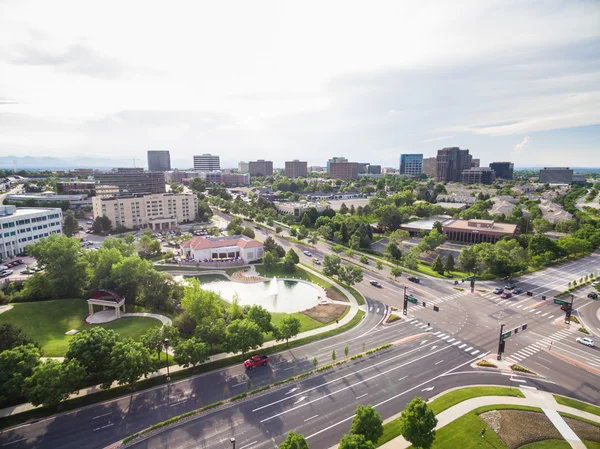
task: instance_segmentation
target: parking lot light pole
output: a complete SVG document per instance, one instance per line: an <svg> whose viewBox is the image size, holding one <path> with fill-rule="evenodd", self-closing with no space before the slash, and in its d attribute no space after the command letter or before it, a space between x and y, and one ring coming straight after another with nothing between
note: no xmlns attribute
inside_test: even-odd
<svg viewBox="0 0 600 449"><path fill-rule="evenodd" d="M166 356L167 372L167 381L170 381L169 365L168 356L169 339L165 337L164 342Z"/></svg>

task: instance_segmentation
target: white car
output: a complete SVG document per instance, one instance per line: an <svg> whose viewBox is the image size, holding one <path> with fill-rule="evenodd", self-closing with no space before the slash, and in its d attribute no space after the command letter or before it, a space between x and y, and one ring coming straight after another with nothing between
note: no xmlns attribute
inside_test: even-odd
<svg viewBox="0 0 600 449"><path fill-rule="evenodd" d="M594 341L590 338L586 337L580 337L576 339L576 341L589 347L594 347L595 345Z"/></svg>
<svg viewBox="0 0 600 449"><path fill-rule="evenodd" d="M600 285L600 281L595 281L591 283L592 286L596 286Z"/></svg>
<svg viewBox="0 0 600 449"><path fill-rule="evenodd" d="M312 253L310 251L306 250L307 251L303 251L303 252L306 256L311 257L312 255Z"/></svg>

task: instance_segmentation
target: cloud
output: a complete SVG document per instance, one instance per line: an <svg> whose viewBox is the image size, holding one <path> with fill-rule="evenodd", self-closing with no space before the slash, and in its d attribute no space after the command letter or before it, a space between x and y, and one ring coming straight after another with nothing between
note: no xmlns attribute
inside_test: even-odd
<svg viewBox="0 0 600 449"><path fill-rule="evenodd" d="M530 140L530 138L531 137L527 136L518 144L514 146L513 153L514 154L518 155L523 153L524 151L528 149Z"/></svg>

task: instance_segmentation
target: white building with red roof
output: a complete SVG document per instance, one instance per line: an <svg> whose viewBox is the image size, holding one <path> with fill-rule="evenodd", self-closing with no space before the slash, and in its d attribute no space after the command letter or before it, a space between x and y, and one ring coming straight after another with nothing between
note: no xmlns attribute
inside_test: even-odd
<svg viewBox="0 0 600 449"><path fill-rule="evenodd" d="M256 261L262 258L264 250L264 245L260 242L245 236L235 235L236 236L218 237L209 237L199 236L187 241L182 244L182 250L185 257L199 262L204 261L210 262L213 261L240 260L246 263Z"/></svg>

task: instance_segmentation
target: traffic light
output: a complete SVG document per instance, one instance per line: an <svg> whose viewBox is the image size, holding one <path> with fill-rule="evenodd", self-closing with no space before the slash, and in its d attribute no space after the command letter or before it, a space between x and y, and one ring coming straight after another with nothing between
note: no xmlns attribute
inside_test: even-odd
<svg viewBox="0 0 600 449"><path fill-rule="evenodd" d="M433 310L437 312L439 312L439 307L437 306L433 306Z"/></svg>
<svg viewBox="0 0 600 449"><path fill-rule="evenodd" d="M426 303L424 300L422 303L423 308L424 307L426 307Z"/></svg>
<svg viewBox="0 0 600 449"><path fill-rule="evenodd" d="M533 293L531 291L527 291L527 296L533 296Z"/></svg>
<svg viewBox="0 0 600 449"><path fill-rule="evenodd" d="M546 300L546 296L544 295L542 295L542 300Z"/></svg>
<svg viewBox="0 0 600 449"><path fill-rule="evenodd" d="M500 353L503 353L505 349L505 342L503 339L500 344Z"/></svg>
<svg viewBox="0 0 600 449"><path fill-rule="evenodd" d="M527 328L527 324L523 324L522 326L522 330L526 330Z"/></svg>

